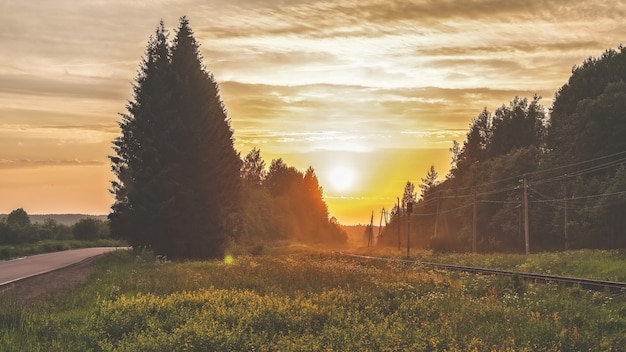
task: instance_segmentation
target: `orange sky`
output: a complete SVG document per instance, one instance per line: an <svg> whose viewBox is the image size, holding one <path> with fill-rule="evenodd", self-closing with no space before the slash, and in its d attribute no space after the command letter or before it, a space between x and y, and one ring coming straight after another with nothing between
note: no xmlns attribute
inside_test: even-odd
<svg viewBox="0 0 626 352"><path fill-rule="evenodd" d="M160 1L0 0L0 214L22 207L29 213L108 213L113 198L107 192L111 178L108 159L112 139L119 133L116 122L131 94L131 86L148 39L162 17L169 29L176 28L180 16L187 15L201 47L207 68L216 75L235 133L237 149L244 155L257 146L268 164L277 157L302 170L313 165L323 187L330 212L343 223L367 223L373 211L392 207L408 179L418 184L432 163L442 178L448 170L452 140L463 141L471 120L485 107L492 110L518 96L527 97L539 92L548 108L554 93L569 77L572 66L626 41L626 3L619 1L578 0L512 2L503 0L448 1L352 0L305 1L259 0L166 0ZM342 172L351 174L343 183L332 176Z"/></svg>

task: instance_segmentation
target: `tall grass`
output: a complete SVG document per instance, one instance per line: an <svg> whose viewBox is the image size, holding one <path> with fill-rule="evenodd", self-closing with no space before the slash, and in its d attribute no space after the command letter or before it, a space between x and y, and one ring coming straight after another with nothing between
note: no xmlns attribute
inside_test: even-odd
<svg viewBox="0 0 626 352"><path fill-rule="evenodd" d="M68 295L53 297L33 307L21 307L5 301L0 310L0 351L276 351L469 351L474 350L543 351L622 350L626 343L626 296L586 292L581 289L520 282L512 278L501 278L433 270L400 264L353 260L328 253L301 249L294 251L279 251L263 256L236 256L231 265L221 261L177 263L155 261L148 257L116 252L105 255L98 263L98 270L89 282Z"/></svg>

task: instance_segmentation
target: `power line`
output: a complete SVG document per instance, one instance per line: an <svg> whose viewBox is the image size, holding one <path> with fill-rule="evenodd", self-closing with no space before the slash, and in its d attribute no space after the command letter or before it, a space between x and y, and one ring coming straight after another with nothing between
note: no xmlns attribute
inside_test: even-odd
<svg viewBox="0 0 626 352"><path fill-rule="evenodd" d="M479 184L472 186L463 187L450 189L445 191L454 193L459 191L477 188L479 189L491 185L519 179L525 176L531 176L581 165L621 155L626 155L626 150L616 153L587 160L551 168L533 171L497 180ZM561 174L560 175L542 180L533 181L533 184L541 184L553 181L574 177L620 165L626 164L626 156L625 157L599 165L590 167L584 169ZM472 194L465 194L454 196L452 197L459 198L472 197Z"/></svg>

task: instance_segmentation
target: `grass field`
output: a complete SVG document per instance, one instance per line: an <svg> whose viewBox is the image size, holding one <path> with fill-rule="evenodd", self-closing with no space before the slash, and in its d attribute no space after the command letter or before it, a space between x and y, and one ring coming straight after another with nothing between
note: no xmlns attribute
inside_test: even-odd
<svg viewBox="0 0 626 352"><path fill-rule="evenodd" d="M98 261L98 269L90 281L70 293L50 298L34 306L24 307L10 301L3 302L0 311L0 351L453 351L622 351L626 345L626 296L586 291L581 289L521 282L513 278L501 278L435 270L410 265L363 261L334 256L330 252L293 246L266 250L261 256L237 256L228 261L174 263L153 261L151 257L122 252L109 253ZM431 261L445 260L468 265L513 268L537 268L544 272L578 275L587 271L583 266L595 268L590 276L606 279L620 279L626 266L623 254L615 251L582 251L533 255L528 258L490 255L460 255L438 256L425 252L415 254ZM605 266L621 266L622 274L613 269L603 270Z"/></svg>

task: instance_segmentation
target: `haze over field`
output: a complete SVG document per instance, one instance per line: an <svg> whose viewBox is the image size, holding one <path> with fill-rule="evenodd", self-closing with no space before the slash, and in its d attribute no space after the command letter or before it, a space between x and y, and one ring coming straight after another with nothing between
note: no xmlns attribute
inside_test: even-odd
<svg viewBox="0 0 626 352"><path fill-rule="evenodd" d="M187 14L201 47L205 63L217 80L235 132L236 147L244 157L253 147L259 147L264 160L282 157L286 163L302 170L313 165L324 191L329 210L342 223L367 223L372 212L394 204L407 180L418 183L432 163L442 178L449 168L452 140L463 141L470 122L486 107L493 110L516 96L531 97L535 92L543 96L542 104L549 108L554 92L567 81L573 66L624 41L626 5L623 1L564 1L513 3L506 1L298 1L207 1L193 0L84 2L72 0L47 1L41 0L24 1L0 0L0 141L0 214L22 207L30 213L108 213L113 199L109 193L111 141L119 134L117 123L133 90L131 86L148 39L162 18L168 28L175 28L179 17Z"/></svg>

